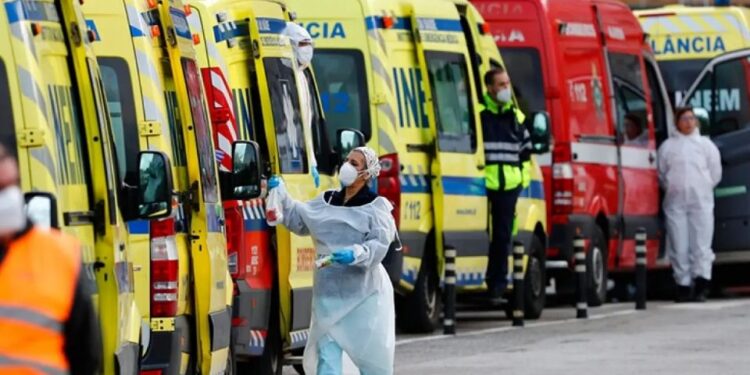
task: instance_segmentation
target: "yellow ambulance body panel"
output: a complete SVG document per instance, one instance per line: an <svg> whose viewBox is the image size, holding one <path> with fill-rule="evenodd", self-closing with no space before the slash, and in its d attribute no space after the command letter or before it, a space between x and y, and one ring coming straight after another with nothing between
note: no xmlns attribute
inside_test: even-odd
<svg viewBox="0 0 750 375"><path fill-rule="evenodd" d="M680 103L689 86L697 77L708 60L723 53L750 47L750 9L743 7L695 7L680 5L671 5L660 8L636 11L634 12L641 24L658 62L673 103Z"/></svg>
<svg viewBox="0 0 750 375"><path fill-rule="evenodd" d="M94 297L103 336L104 374L124 373L133 374L137 370L138 336L138 313L133 297L132 267L126 247L127 237L114 191L117 187L114 154L107 108L98 67L89 46L89 39L78 1L44 1L5 1L0 21L0 66L0 100L8 111L8 128L3 131L3 141L11 144L11 153L18 155L22 188L27 192L48 194L54 200L49 207L40 211L30 207L30 217L39 223L56 224L64 231L78 238L82 246L85 277L96 281L97 291Z"/></svg>
<svg viewBox="0 0 750 375"><path fill-rule="evenodd" d="M193 44L196 38L189 26L186 13L192 10L179 0L169 0L158 5L159 17L164 35L171 76L177 89L177 101L179 109L179 117L183 119L182 130L186 148L187 162L187 172L191 194L190 205L193 212L190 216L190 243L194 312L196 328L196 342L198 350L198 366L202 373L213 374L225 371L230 360L229 354L231 323L231 294L232 282L228 270L225 236L223 232L223 208L219 195L218 178L211 129L200 72Z"/></svg>
<svg viewBox="0 0 750 375"><path fill-rule="evenodd" d="M213 77L225 79L232 93L239 139L258 141L265 162L264 173L268 176L274 174L282 176L289 192L294 198L302 201L314 198L317 193L310 172L306 146L311 135L304 131L300 118L298 85L294 73L296 63L291 45L287 37L281 34L289 17L281 3L272 1L247 1L232 0L219 2L209 1L196 1L191 3L194 13L188 18L194 31L200 35L200 40L196 47L200 68L211 68ZM275 228L276 271L279 308L269 319L279 319L281 336L285 349L291 350L304 348L310 321L312 294L312 267L314 263L315 251L311 237L296 236L281 226ZM270 336L279 333L270 331L264 345L271 345Z"/></svg>
<svg viewBox="0 0 750 375"><path fill-rule="evenodd" d="M104 0L85 3L83 7L90 28L95 32L96 38L93 46L103 73L114 131L121 175L124 184L133 184L132 179L138 170L137 157L139 150L152 150L164 152L169 158L172 171L173 188L180 196L186 196L188 190L185 147L179 117L175 114L177 110L177 94L173 84L169 90L162 62L166 56L146 19L155 14L149 13L144 2L125 0ZM133 256L136 299L141 315L143 337L142 368L178 369L185 374L196 355L186 343L195 336L193 318L190 256L184 202L177 202L172 215L177 227L174 236L178 264L177 303L176 315L168 317L151 316L151 255L149 229L149 220L132 218L128 222L129 241L128 246Z"/></svg>

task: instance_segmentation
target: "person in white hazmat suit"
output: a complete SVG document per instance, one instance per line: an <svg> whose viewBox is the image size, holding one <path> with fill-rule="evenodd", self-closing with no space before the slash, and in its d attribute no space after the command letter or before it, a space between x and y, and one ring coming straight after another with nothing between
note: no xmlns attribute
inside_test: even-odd
<svg viewBox="0 0 750 375"><path fill-rule="evenodd" d="M320 186L320 179L314 149L312 134L313 105L314 105L308 80L305 73L305 69L310 66L313 56L313 45L311 36L305 28L293 22L287 22L282 34L288 37L293 48L297 65L295 72L300 100L300 107L303 126L304 130L308 136L305 137L306 141L306 148L308 152L308 158L316 189Z"/></svg>
<svg viewBox="0 0 750 375"><path fill-rule="evenodd" d="M663 205L666 218L667 240L666 244L677 286L676 302L685 302L690 300L705 301L709 290L714 254L711 247L714 229L714 188L721 180L722 170L719 150L710 139L701 136L697 127L698 121L691 107L678 110L675 116L677 129L658 149L658 170L660 183L666 192Z"/></svg>
<svg viewBox="0 0 750 375"><path fill-rule="evenodd" d="M368 181L378 176L380 169L378 158L372 148L358 147L351 151L339 172L342 190L328 190L309 202L294 201L286 192L280 179L275 176L268 181L271 192L279 196L283 225L297 235L311 235L314 241L318 260L314 274L312 317L310 333L304 353L303 364L306 374L337 375L342 373L342 353L346 352L363 375L389 375L393 373L395 342L395 317L393 289L388 275L381 263L397 234L391 203L370 190Z"/></svg>

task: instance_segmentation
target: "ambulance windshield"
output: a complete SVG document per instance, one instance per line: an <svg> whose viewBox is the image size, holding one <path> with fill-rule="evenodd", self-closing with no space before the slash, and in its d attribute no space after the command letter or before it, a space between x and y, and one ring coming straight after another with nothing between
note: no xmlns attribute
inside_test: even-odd
<svg viewBox="0 0 750 375"><path fill-rule="evenodd" d="M276 140L282 173L307 173L305 138L302 124L298 91L291 60L282 58L269 58L264 58L264 64L273 114L273 121L275 128Z"/></svg>
<svg viewBox="0 0 750 375"><path fill-rule="evenodd" d="M361 131L368 140L371 133L370 128L368 90L364 70L364 59L362 53L356 50L327 49L316 49L313 61L313 67L317 81L323 108L326 118L326 124L328 139L337 139L337 129L351 128Z"/></svg>
<svg viewBox="0 0 750 375"><path fill-rule="evenodd" d="M546 110L543 79L539 51L535 48L501 48L501 54L511 78L515 94L521 110L528 115L535 112Z"/></svg>
<svg viewBox="0 0 750 375"><path fill-rule="evenodd" d="M706 59L687 59L685 60L673 60L659 61L658 63L663 79L668 91L670 99L673 104L680 103L685 94L700 73L707 61Z"/></svg>

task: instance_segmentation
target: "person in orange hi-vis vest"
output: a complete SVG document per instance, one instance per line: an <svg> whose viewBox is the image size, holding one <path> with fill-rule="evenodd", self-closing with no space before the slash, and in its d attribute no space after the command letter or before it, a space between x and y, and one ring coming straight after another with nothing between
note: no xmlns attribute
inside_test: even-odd
<svg viewBox="0 0 750 375"><path fill-rule="evenodd" d="M82 271L81 250L76 240L53 229L45 229L34 225L26 218L24 196L19 187L19 174L16 160L11 154L11 149L0 144L0 374L98 374L101 362L101 340L98 323L91 301L92 283Z"/></svg>

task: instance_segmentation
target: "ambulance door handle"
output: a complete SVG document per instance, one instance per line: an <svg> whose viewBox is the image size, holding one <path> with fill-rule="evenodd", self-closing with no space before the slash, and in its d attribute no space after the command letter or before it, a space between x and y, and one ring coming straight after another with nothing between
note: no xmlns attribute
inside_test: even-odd
<svg viewBox="0 0 750 375"><path fill-rule="evenodd" d="M649 155L649 162L650 164L654 164L655 160L656 160L653 152L650 152Z"/></svg>
<svg viewBox="0 0 750 375"><path fill-rule="evenodd" d="M480 171L483 171L485 169L485 165L477 165L477 169Z"/></svg>

